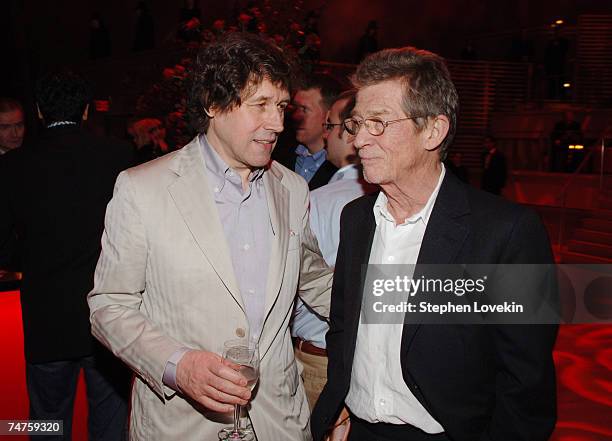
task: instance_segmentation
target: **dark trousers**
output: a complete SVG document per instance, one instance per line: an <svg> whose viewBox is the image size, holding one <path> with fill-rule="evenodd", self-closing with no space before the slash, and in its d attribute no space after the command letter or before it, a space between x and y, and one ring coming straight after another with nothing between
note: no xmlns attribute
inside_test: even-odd
<svg viewBox="0 0 612 441"><path fill-rule="evenodd" d="M416 427L409 425L399 425L383 423L370 423L360 419L351 414L350 416L351 422L351 428L348 441L451 441L444 433L434 435L426 433Z"/></svg>
<svg viewBox="0 0 612 441"><path fill-rule="evenodd" d="M127 395L129 384L126 368L115 361L112 367L107 365L96 357L88 356L79 359L40 363L26 363L26 380L30 403L30 420L63 420L63 436L36 436L37 441L50 440L72 440L72 417L79 373L83 368L87 392L88 410L88 441L119 441L127 439L127 420L128 414Z"/></svg>

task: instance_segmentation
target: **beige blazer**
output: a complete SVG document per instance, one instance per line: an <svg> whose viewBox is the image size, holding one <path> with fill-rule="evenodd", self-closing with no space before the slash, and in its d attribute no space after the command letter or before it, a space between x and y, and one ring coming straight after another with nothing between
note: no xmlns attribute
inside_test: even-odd
<svg viewBox="0 0 612 441"><path fill-rule="evenodd" d="M238 289L224 234L206 176L200 145L197 138L181 150L121 173L117 180L113 197L107 209L101 254L96 270L94 287L88 297L93 334L136 372L131 401L130 438L136 440L183 440L216 441L218 429L227 425L228 416L207 412L162 384L162 377L168 358L182 346L220 353L224 340L250 334L243 300ZM308 221L308 189L303 179L276 162L263 174L273 232L265 305L265 318L260 338L261 378L250 407L250 416L259 441L310 440L309 410L294 355L289 326L296 292L321 315L328 316L331 286L331 272L324 263Z"/></svg>

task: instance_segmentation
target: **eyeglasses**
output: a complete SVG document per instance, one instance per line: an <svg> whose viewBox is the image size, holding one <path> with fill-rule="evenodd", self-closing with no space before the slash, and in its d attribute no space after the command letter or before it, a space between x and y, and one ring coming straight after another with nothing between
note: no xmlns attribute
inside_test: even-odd
<svg viewBox="0 0 612 441"><path fill-rule="evenodd" d="M329 131L334 130L332 129L336 126L342 126L345 124L343 123L335 123L327 122L322 124L324 130Z"/></svg>
<svg viewBox="0 0 612 441"><path fill-rule="evenodd" d="M391 124L407 120L411 120L423 117L421 116L413 116L394 120L385 121L375 118L370 118L363 120L358 120L351 118L349 118L343 121L344 127L348 133L354 136L358 133L362 125L365 125L368 132L374 136L379 136L383 134L386 128Z"/></svg>

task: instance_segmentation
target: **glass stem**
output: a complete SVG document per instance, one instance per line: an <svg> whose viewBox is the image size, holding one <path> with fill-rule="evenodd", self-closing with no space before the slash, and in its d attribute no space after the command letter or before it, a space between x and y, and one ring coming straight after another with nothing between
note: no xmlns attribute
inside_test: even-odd
<svg viewBox="0 0 612 441"><path fill-rule="evenodd" d="M234 404L234 433L237 434L239 433L240 425L240 420L241 406L236 404L235 406Z"/></svg>

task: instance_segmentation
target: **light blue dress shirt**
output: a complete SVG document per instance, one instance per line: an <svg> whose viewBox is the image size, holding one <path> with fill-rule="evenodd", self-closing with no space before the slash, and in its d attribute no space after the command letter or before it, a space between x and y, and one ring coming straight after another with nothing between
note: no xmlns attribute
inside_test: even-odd
<svg viewBox="0 0 612 441"><path fill-rule="evenodd" d="M310 181L317 171L326 160L327 150L323 149L312 155L305 146L300 144L296 149L295 152L297 156L294 171L301 176L308 182Z"/></svg>
<svg viewBox="0 0 612 441"><path fill-rule="evenodd" d="M336 172L331 178L329 183L311 192L310 197L310 226L316 237L326 263L331 266L335 264L339 241L340 218L342 210L347 203L367 193L373 192L377 188L365 182L361 176L359 167L352 165L347 165ZM328 323L309 310L302 301L298 299L292 323L292 335L310 343L320 348L326 348L325 337L328 330Z"/></svg>

